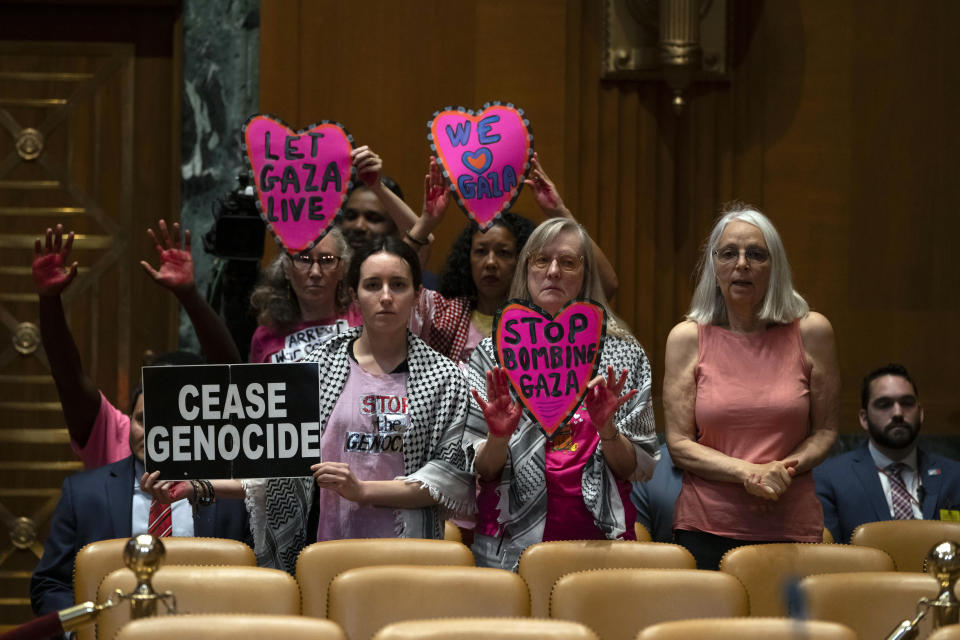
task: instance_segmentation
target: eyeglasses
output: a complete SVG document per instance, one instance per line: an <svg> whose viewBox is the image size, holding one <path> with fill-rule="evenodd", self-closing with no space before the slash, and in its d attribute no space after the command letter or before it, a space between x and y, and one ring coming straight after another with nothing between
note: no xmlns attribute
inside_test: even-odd
<svg viewBox="0 0 960 640"><path fill-rule="evenodd" d="M315 263L319 266L322 271L332 271L338 267L342 257L329 254L322 254L315 259L307 254L298 254L291 258L293 265L300 271L305 272L309 272Z"/></svg>
<svg viewBox="0 0 960 640"><path fill-rule="evenodd" d="M529 266L534 269L540 271L546 271L556 260L559 270L569 273L576 272L582 266L584 257L570 254L562 254L555 256L550 256L542 254L538 254L530 259Z"/></svg>
<svg viewBox="0 0 960 640"><path fill-rule="evenodd" d="M745 249L740 249L733 246L728 246L714 251L714 255L719 263L725 265L730 265L736 263L743 254L748 265L762 264L767 262L770 257L769 251L761 247L749 247Z"/></svg>

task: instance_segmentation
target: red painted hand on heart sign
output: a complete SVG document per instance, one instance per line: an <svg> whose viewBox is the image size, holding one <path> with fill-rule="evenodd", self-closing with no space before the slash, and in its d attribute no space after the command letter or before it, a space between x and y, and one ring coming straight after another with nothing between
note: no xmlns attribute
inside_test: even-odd
<svg viewBox="0 0 960 640"><path fill-rule="evenodd" d="M352 138L340 124L324 122L296 132L271 116L255 115L242 127L245 150L252 169L260 213L272 233L288 254L293 255L309 250L324 236L345 202L350 183Z"/></svg>
<svg viewBox="0 0 960 640"><path fill-rule="evenodd" d="M530 161L533 151L533 141L529 121L523 116L523 112L511 104L487 103L480 112L452 107L436 112L428 125L428 139L453 193L463 211L483 229L489 228L498 215L509 208L518 196L531 165Z"/></svg>
<svg viewBox="0 0 960 640"><path fill-rule="evenodd" d="M527 302L512 299L498 313L494 321L493 338L497 361L505 371L520 400L548 437L552 437L557 430L576 411L587 392L589 382L596 376L606 331L606 312L602 306L590 300L573 300L552 317L546 312Z"/></svg>

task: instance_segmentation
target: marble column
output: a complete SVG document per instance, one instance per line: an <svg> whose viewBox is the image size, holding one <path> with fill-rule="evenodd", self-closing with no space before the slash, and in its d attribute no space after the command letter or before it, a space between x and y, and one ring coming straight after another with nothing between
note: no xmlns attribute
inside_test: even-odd
<svg viewBox="0 0 960 640"><path fill-rule="evenodd" d="M259 0L183 0L183 79L181 133L181 224L191 231L197 282L201 294L206 294L216 267L213 256L204 251L202 237L212 226L218 199L238 188L237 175L245 170L240 131L247 118L258 111ZM180 310L179 348L197 351L199 346L190 322Z"/></svg>

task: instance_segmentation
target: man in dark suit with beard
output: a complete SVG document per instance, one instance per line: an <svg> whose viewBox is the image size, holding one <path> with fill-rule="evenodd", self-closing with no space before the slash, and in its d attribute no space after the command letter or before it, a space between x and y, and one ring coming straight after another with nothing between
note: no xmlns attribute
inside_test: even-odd
<svg viewBox="0 0 960 640"><path fill-rule="evenodd" d="M837 542L847 543L856 526L868 522L896 519L944 519L941 512L956 512L960 507L960 463L919 448L916 443L924 418L916 385L905 368L898 364L889 364L870 373L863 379L859 422L869 437L867 443L857 449L829 459L813 470L817 493L823 507L825 524Z"/></svg>
<svg viewBox="0 0 960 640"><path fill-rule="evenodd" d="M69 477L64 481L60 500L52 517L50 533L46 542L43 555L31 579L30 597L34 613L41 615L74 605L73 574L75 556L82 547L92 542L115 538L125 538L148 532L163 535L229 538L247 541L249 534L247 512L242 500L216 500L210 505L193 509L186 500L171 505L170 518L151 514L152 497L140 489L139 481L144 472L143 393L137 391L132 413L129 419L129 438L132 455L113 463ZM121 412L108 403L101 410L110 415L100 416L106 420L121 420L125 418ZM158 519L162 524L163 531L158 531Z"/></svg>

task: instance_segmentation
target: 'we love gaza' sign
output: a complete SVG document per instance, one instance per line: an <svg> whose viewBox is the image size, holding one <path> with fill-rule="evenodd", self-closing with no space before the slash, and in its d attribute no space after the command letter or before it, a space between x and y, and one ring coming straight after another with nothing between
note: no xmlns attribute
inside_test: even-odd
<svg viewBox="0 0 960 640"><path fill-rule="evenodd" d="M428 124L428 139L453 193L464 212L483 229L489 228L497 216L508 209L518 197L525 178L530 169L530 159L533 153L533 139L528 121L521 110L511 104L487 103L480 112L452 106L437 112Z"/></svg>

